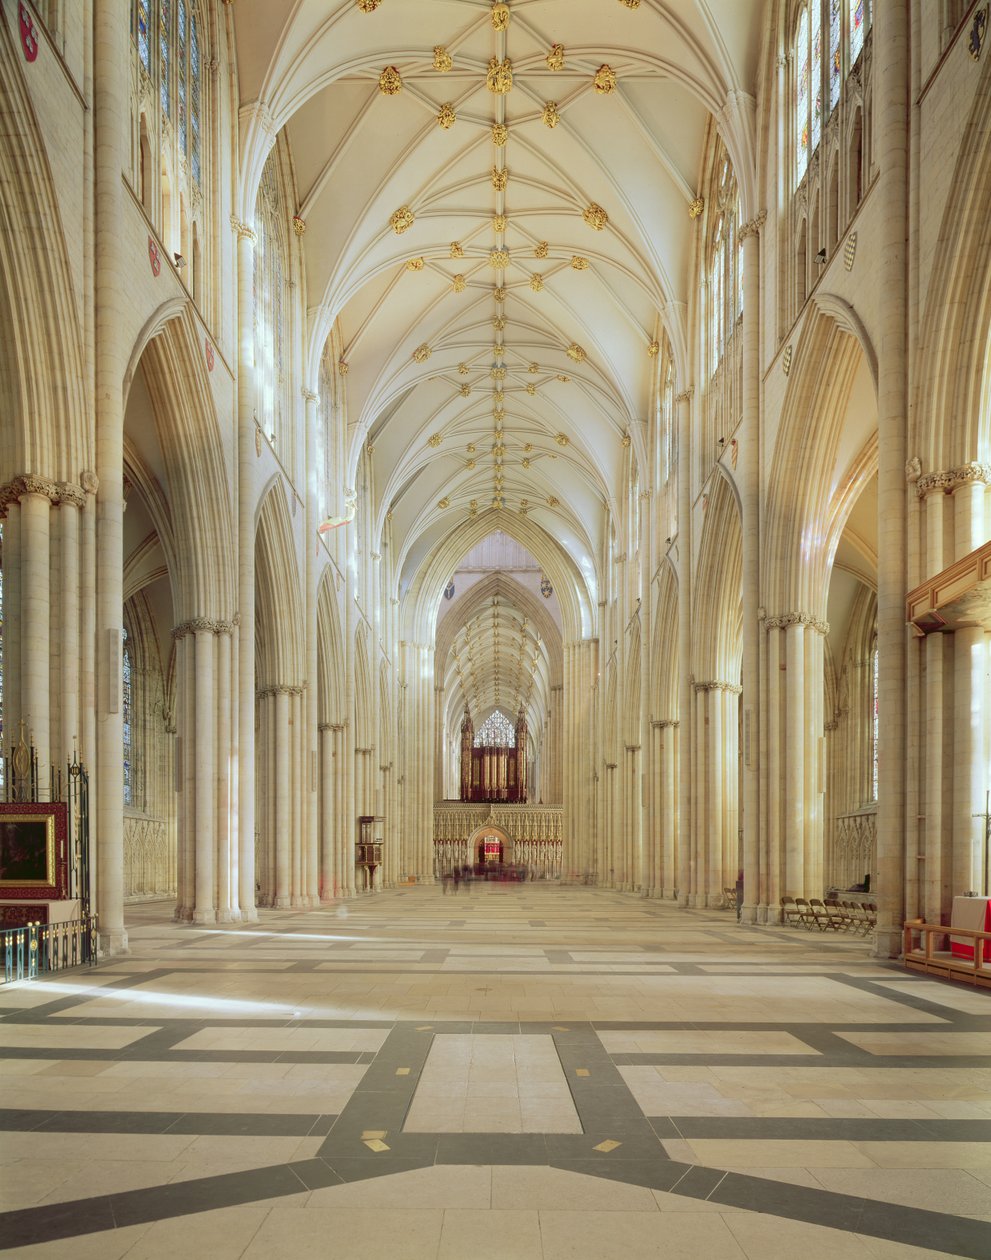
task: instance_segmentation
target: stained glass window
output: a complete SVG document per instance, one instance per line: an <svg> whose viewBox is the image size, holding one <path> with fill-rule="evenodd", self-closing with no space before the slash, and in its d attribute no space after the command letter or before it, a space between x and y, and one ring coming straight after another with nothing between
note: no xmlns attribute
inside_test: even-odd
<svg viewBox="0 0 991 1260"><path fill-rule="evenodd" d="M501 710L497 709L485 720L476 733L474 739L474 747L497 747L516 748L516 732L515 725Z"/></svg>
<svg viewBox="0 0 991 1260"><path fill-rule="evenodd" d="M796 184L800 182L808 167L810 134L809 124L810 66L809 61L810 45L808 9L803 8L800 13L797 30L795 63L796 71L795 99L796 161Z"/></svg>
<svg viewBox="0 0 991 1260"><path fill-rule="evenodd" d="M167 117L171 117L170 69L171 63L171 0L160 0L159 49L160 89L160 97L162 112Z"/></svg>
<svg viewBox="0 0 991 1260"><path fill-rule="evenodd" d="M150 59L151 55L150 44L150 17L148 0L137 0L136 9L136 34L139 59L143 68L150 74L151 70Z"/></svg>
<svg viewBox="0 0 991 1260"><path fill-rule="evenodd" d="M820 141L822 120L822 41L821 18L821 0L813 0L811 11L811 48L810 71L811 119L811 153L817 149Z"/></svg>
<svg viewBox="0 0 991 1260"><path fill-rule="evenodd" d="M839 102L841 82L841 5L840 0L829 0L829 109L831 114Z"/></svg>
<svg viewBox="0 0 991 1260"><path fill-rule="evenodd" d="M185 155L188 149L187 136L187 50L188 36L187 13L185 0L177 0L177 37L176 41L177 83L177 126L181 151Z"/></svg>
<svg viewBox="0 0 991 1260"><path fill-rule="evenodd" d="M852 67L862 51L865 33L865 22L867 11L867 0L849 0L849 32L850 66Z"/></svg>
<svg viewBox="0 0 991 1260"><path fill-rule="evenodd" d="M125 630L123 636L122 667L122 717L123 739L123 802L125 806L133 806L132 718L132 662L127 640L127 635Z"/></svg>
<svg viewBox="0 0 991 1260"><path fill-rule="evenodd" d="M191 15L189 40L190 54L190 153L192 175L195 182L200 183L201 167L201 88L200 77L201 63L197 21L195 12Z"/></svg>
<svg viewBox="0 0 991 1260"><path fill-rule="evenodd" d="M871 710L872 732L872 799L876 801L878 797L879 764L878 755L879 727L879 653L876 644L872 650L871 665Z"/></svg>

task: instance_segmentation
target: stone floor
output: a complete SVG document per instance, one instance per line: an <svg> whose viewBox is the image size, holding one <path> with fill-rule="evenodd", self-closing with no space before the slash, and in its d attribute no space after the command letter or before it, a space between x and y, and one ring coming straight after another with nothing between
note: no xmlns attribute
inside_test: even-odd
<svg viewBox="0 0 991 1260"><path fill-rule="evenodd" d="M311 914L263 912L260 924L207 930L171 923L162 903L129 908L130 956L40 982L0 987L0 1247L12 1256L106 1260L198 1259L529 1260L743 1257L991 1257L991 997L873 961L863 941L787 928L739 929L728 913L684 911L607 892L538 885L487 885L453 896L431 888L400 889Z"/></svg>

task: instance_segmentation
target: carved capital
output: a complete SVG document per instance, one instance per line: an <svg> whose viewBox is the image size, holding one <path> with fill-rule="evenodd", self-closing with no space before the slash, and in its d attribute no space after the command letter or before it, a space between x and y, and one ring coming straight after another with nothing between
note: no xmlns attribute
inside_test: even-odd
<svg viewBox="0 0 991 1260"><path fill-rule="evenodd" d="M680 719L651 719L651 726L655 729L661 729L676 728L680 726Z"/></svg>
<svg viewBox="0 0 991 1260"><path fill-rule="evenodd" d="M0 508L5 508L11 503L15 502L28 495L38 495L42 497L46 497L53 503L58 501L58 484L54 481L31 474L23 474L14 478L4 486L0 488Z"/></svg>
<svg viewBox="0 0 991 1260"><path fill-rule="evenodd" d="M301 389L302 396L306 402L319 403L319 396L317 393L306 388Z"/></svg>
<svg viewBox="0 0 991 1260"><path fill-rule="evenodd" d="M300 685L276 684L256 690L256 699L262 699L279 695L296 696L300 696L304 693L305 687Z"/></svg>
<svg viewBox="0 0 991 1260"><path fill-rule="evenodd" d="M695 390L694 391L694 386L690 386L675 396L674 401L675 403L688 402L693 398Z"/></svg>
<svg viewBox="0 0 991 1260"><path fill-rule="evenodd" d="M235 627L235 621L225 621L202 618L193 618L173 628L172 633L173 640L178 641L192 634L203 632L217 634L231 634Z"/></svg>
<svg viewBox="0 0 991 1260"><path fill-rule="evenodd" d="M257 235L254 229L233 215L231 215L230 220L231 226L239 240L244 238L254 245L257 239Z"/></svg>
<svg viewBox="0 0 991 1260"><path fill-rule="evenodd" d="M762 210L752 219L741 226L739 234L740 239L744 240L751 236L757 236L766 221L767 215L766 210Z"/></svg>
<svg viewBox="0 0 991 1260"><path fill-rule="evenodd" d="M80 472L79 482L83 490L88 494L94 495L98 492L99 486L99 479L95 471L90 469L86 469Z"/></svg>
<svg viewBox="0 0 991 1260"><path fill-rule="evenodd" d="M943 492L950 495L959 487L970 484L991 484L991 463L972 461L959 467L920 476L917 482L917 493L921 499L931 493Z"/></svg>
<svg viewBox="0 0 991 1260"><path fill-rule="evenodd" d="M82 486L67 482L59 482L58 487L58 500L59 504L66 504L81 509L86 505L86 492Z"/></svg>
<svg viewBox="0 0 991 1260"><path fill-rule="evenodd" d="M703 692L719 691L737 695L742 694L743 688L739 685L720 680L697 681L693 680L692 685L696 693Z"/></svg>
<svg viewBox="0 0 991 1260"><path fill-rule="evenodd" d="M762 623L766 629L785 628L794 625L800 625L808 627L825 636L829 634L830 624L808 613L792 611L776 616L766 616L762 619Z"/></svg>

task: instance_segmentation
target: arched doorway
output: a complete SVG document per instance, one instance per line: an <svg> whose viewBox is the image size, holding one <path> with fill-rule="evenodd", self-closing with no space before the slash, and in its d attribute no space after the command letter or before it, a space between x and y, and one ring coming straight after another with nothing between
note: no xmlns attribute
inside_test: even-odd
<svg viewBox="0 0 991 1260"><path fill-rule="evenodd" d="M486 871L501 871L506 867L514 864L514 842L504 831L491 823L485 823L475 831L469 841L469 851L476 866L480 866Z"/></svg>

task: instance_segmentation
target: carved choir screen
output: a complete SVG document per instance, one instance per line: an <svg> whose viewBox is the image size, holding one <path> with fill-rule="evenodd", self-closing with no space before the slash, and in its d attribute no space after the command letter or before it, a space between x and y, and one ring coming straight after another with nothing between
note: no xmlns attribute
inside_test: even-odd
<svg viewBox="0 0 991 1260"><path fill-rule="evenodd" d="M494 710L475 734L469 710L466 706L461 731L461 799L465 801L523 803L527 801L527 755L527 722L521 708L515 724L500 710Z"/></svg>

